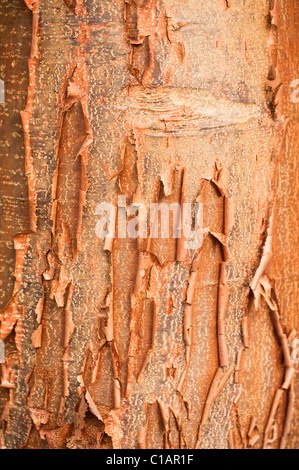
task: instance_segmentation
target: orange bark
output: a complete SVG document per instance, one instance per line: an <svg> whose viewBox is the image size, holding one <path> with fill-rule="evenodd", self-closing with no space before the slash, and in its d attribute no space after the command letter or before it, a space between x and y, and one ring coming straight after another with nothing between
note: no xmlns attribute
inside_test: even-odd
<svg viewBox="0 0 299 470"><path fill-rule="evenodd" d="M296 0L227 1L163 0L24 0L3 0L0 6L3 46L1 50L7 99L0 105L3 145L1 165L1 315L0 338L5 343L5 359L1 368L0 407L0 445L7 448L294 448L298 447L298 380L292 347L298 331L298 181L298 104L290 97L299 74L298 36L299 10ZM97 207L102 202L114 204L116 233L121 232L120 212L132 203L144 204L149 215L151 203L168 204L201 203L203 210L203 242L196 251L188 249L185 238L120 237L103 239L96 237ZM118 196L127 196L123 207L117 206ZM162 217L156 224L161 229Z"/></svg>

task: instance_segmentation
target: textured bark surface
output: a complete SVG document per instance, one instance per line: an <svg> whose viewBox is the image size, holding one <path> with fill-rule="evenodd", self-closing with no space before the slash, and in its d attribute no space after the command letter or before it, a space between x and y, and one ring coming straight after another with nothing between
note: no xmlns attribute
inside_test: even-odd
<svg viewBox="0 0 299 470"><path fill-rule="evenodd" d="M208 0L1 0L1 77L6 85L5 103L0 105L2 149L1 154L1 295L1 338L5 343L5 363L1 365L0 410L0 440L1 448L295 448L299 446L298 383L290 347L299 330L298 308L299 266L298 104L291 101L291 82L299 77L299 6L297 0ZM118 195L125 195L127 203L144 203L149 211L150 203L203 203L204 244L195 252L188 251L181 239L96 238L96 206L104 201L116 205Z"/></svg>

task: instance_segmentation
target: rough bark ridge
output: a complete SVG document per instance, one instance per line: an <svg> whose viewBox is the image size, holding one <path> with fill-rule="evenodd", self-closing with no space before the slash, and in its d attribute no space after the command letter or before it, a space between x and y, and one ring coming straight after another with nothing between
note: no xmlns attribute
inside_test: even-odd
<svg viewBox="0 0 299 470"><path fill-rule="evenodd" d="M242 0L236 1L154 0L3 0L0 5L3 64L0 70L6 81L6 102L0 109L4 140L1 164L1 339L5 341L5 364L1 364L0 412L1 419L0 440L2 448L271 448L298 447L298 400L294 394L298 385L290 345L298 330L298 213L299 189L294 175L298 172L298 106L290 101L290 83L299 76L298 32L299 10L297 0ZM203 203L203 246L194 253L186 249L183 239L120 238L101 240L95 236L96 206L102 202L116 203L119 195L126 196L126 203L144 203L149 210L151 202Z"/></svg>

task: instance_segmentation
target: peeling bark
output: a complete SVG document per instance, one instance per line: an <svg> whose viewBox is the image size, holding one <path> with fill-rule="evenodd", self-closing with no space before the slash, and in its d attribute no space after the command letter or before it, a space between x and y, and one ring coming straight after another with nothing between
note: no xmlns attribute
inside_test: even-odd
<svg viewBox="0 0 299 470"><path fill-rule="evenodd" d="M5 343L5 361L1 366L0 407L0 447L5 448L131 448L188 448L298 448L298 408L296 367L290 355L298 329L298 186L295 176L298 164L298 106L290 100L290 83L299 76L298 37L299 8L295 0L228 1L154 0L3 0L0 7L3 44L1 73L6 85L6 102L0 105L3 145L1 168L1 291L0 337ZM197 250L188 249L185 238L161 236L162 216L156 219L157 238L151 238L149 231L135 238L96 238L97 206L104 201L115 206L113 222L118 235L122 213L132 203L145 206L148 218L152 203L167 204L201 203L203 210L203 240ZM172 233L175 220L174 214L169 227Z"/></svg>

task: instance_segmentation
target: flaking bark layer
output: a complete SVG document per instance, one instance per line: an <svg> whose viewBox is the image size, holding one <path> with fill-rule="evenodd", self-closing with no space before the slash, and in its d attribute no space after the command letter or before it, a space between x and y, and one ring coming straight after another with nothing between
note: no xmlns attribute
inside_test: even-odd
<svg viewBox="0 0 299 470"><path fill-rule="evenodd" d="M3 0L0 4L3 64L7 101L0 105L3 145L1 168L1 317L0 337L5 343L5 363L1 365L0 410L0 444L2 448L294 448L298 446L298 408L296 367L291 358L291 342L298 337L298 186L295 176L298 165L298 110L290 98L290 83L299 76L298 39L299 8L295 0L250 1L136 0ZM112 203L117 211L117 196L126 196L126 203L144 203L148 211L151 203L201 203L203 208L203 244L194 253L185 248L185 239L96 238L96 206L102 202Z"/></svg>

